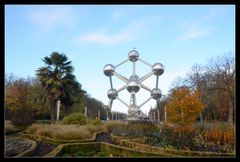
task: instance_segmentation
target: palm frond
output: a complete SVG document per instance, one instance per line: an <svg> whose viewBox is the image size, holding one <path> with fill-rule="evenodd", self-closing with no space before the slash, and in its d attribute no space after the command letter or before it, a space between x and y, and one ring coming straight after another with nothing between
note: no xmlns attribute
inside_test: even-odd
<svg viewBox="0 0 240 162"><path fill-rule="evenodd" d="M52 61L51 58L47 57L44 57L44 59L42 59L43 62L48 65L52 65Z"/></svg>

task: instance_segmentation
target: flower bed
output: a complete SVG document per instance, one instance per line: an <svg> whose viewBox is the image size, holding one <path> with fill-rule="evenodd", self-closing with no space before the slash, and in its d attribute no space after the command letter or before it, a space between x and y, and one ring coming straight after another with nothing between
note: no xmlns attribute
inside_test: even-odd
<svg viewBox="0 0 240 162"><path fill-rule="evenodd" d="M136 150L138 150L150 153L162 154L180 156L201 156L218 157L222 157L227 156L225 157L234 156L234 154L230 153L223 153L207 152L193 151L183 150L171 149L167 149L159 147L153 146L148 145L139 143L137 140L128 139L125 137L113 136L112 134L112 139L116 142L120 144L122 146ZM141 141L140 138L138 141Z"/></svg>
<svg viewBox="0 0 240 162"><path fill-rule="evenodd" d="M8 137L7 135L6 140L5 151L5 155L9 157L17 157L28 156L32 155L33 152L36 148L36 142L31 140L17 137Z"/></svg>

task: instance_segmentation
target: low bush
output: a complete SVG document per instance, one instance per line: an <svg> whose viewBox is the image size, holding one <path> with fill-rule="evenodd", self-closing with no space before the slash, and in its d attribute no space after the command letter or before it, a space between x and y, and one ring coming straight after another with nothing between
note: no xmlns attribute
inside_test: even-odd
<svg viewBox="0 0 240 162"><path fill-rule="evenodd" d="M83 125L87 123L87 119L88 119L84 114L80 113L74 113L72 114L71 114L63 118L63 124L65 124L69 125L74 124Z"/></svg>

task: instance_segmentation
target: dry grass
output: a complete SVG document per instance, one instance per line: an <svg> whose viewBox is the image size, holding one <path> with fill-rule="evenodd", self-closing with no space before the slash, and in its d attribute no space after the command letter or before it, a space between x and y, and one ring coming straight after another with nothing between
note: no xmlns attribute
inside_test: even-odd
<svg viewBox="0 0 240 162"><path fill-rule="evenodd" d="M223 144L225 143L233 145L234 143L234 129L232 125L224 126L215 125L209 129L203 131L203 137L205 141L211 141L217 144Z"/></svg>
<svg viewBox="0 0 240 162"><path fill-rule="evenodd" d="M16 127L15 129L15 127L10 120L6 120L5 123L5 132L8 133L14 132L18 130Z"/></svg>
<svg viewBox="0 0 240 162"><path fill-rule="evenodd" d="M87 125L80 126L74 125L53 124L52 124L33 124L32 126L28 127L26 131L31 134L39 135L56 139L61 140L78 140L87 139L93 137L93 134L98 131L103 130L101 126Z"/></svg>

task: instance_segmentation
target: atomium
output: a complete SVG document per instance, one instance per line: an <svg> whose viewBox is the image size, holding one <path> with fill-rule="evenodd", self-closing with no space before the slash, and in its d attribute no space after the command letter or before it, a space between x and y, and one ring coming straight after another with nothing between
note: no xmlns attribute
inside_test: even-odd
<svg viewBox="0 0 240 162"><path fill-rule="evenodd" d="M131 92L129 93L134 92L138 92L140 89L140 84L138 80L138 76L136 75L132 75L129 79L128 83L127 84L127 88L128 92Z"/></svg>
<svg viewBox="0 0 240 162"><path fill-rule="evenodd" d="M139 120L145 116L143 115L147 116L139 109L150 100L154 98L157 102L157 104L159 104L162 93L160 89L158 88L158 84L159 76L163 74L164 72L164 68L163 64L160 63L150 64L139 57L140 56L137 50L133 49L128 54L128 59L127 59L120 63L115 66L111 64L108 64L104 66L103 71L108 78L109 76L111 89L108 90L107 95L109 99L109 103L108 105L111 111L113 100L117 99L118 100L126 106L128 107L128 120ZM132 73L128 79L120 74L116 72L116 69L123 64L127 62L128 61L132 62ZM135 74L135 65L137 61L139 61L151 67L151 72L141 77ZM136 93L139 92L140 88L142 88L149 92L150 92L150 97L140 105L137 105L136 100ZM156 84L155 88L151 89L142 83L142 82L154 74L156 77ZM115 76L119 79L126 83L125 84L124 86L117 90L113 88L112 77ZM127 89L127 91L131 94L130 97L130 103L128 104L120 98L119 97L119 93L125 89Z"/></svg>
<svg viewBox="0 0 240 162"><path fill-rule="evenodd" d="M159 98L160 99L162 95L162 93L160 89L156 88L155 88L151 91L151 95L153 99L158 99Z"/></svg>
<svg viewBox="0 0 240 162"><path fill-rule="evenodd" d="M163 74L164 70L164 66L160 63L155 63L152 67L152 69L155 75L159 75L159 76Z"/></svg>
<svg viewBox="0 0 240 162"><path fill-rule="evenodd" d="M110 64L108 64L104 66L104 74L107 76L113 76L113 71L114 73L115 69L114 65Z"/></svg>
<svg viewBox="0 0 240 162"><path fill-rule="evenodd" d="M135 50L131 50L128 55L130 61L132 62L136 62L137 61L139 57L139 53Z"/></svg>
<svg viewBox="0 0 240 162"><path fill-rule="evenodd" d="M117 98L118 94L116 89L110 89L107 93L108 98L113 100Z"/></svg>

